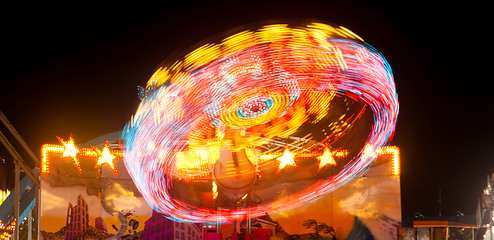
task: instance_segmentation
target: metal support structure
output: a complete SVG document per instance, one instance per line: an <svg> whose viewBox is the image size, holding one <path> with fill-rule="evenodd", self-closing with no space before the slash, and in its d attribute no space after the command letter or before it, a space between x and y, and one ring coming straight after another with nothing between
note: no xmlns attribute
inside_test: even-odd
<svg viewBox="0 0 494 240"><path fill-rule="evenodd" d="M15 177L15 193L14 198L15 196L14 211L15 224L14 233L14 240L18 240L19 238L20 218L19 220L20 213L19 209L20 195L20 168L18 164L16 162L14 171Z"/></svg>
<svg viewBox="0 0 494 240"><path fill-rule="evenodd" d="M219 234L221 234L221 221L218 219L216 223L216 230L218 231L215 231ZM221 209L219 208L217 208L218 211L220 216L221 216Z"/></svg>
<svg viewBox="0 0 494 240"><path fill-rule="evenodd" d="M36 220L35 218L36 224L36 230L37 234L36 239L41 239L40 223L41 221L41 189L37 187L36 186L35 192L36 190L36 210L37 208L36 216Z"/></svg>
<svg viewBox="0 0 494 240"><path fill-rule="evenodd" d="M0 131L0 141L5 147L12 156L14 159L16 165L19 165L26 174L31 180L38 188L40 187L40 183L39 179L28 166L23 160L19 154L8 140L4 134Z"/></svg>
<svg viewBox="0 0 494 240"><path fill-rule="evenodd" d="M28 240L31 240L32 238L32 211L30 211L27 218L28 224L27 222L28 228L27 227L28 234L27 232Z"/></svg>
<svg viewBox="0 0 494 240"><path fill-rule="evenodd" d="M34 173L33 171L19 154L4 134L0 130L0 142L7 150L14 160L15 166L14 175L15 173L15 186L14 195L15 201L14 206L15 228L13 238L15 240L19 240L19 232L20 224L23 220L19 219L20 213L20 174L21 170L25 173L34 184L36 193L35 198L37 208L36 217L35 217L37 225L36 229L37 233L35 238L40 240L40 219L41 215L40 196L40 162L26 143L8 120L4 114L0 110L0 120L7 129L33 161L37 170ZM28 239L32 239L31 230L32 224L32 220L30 220L28 230ZM32 218L31 211L30 213L29 213Z"/></svg>
<svg viewBox="0 0 494 240"><path fill-rule="evenodd" d="M39 169L40 165L39 164L39 160L28 146L27 143L26 143L8 120L4 114L0 111L0 120L13 136L22 147L32 159L34 162L36 167Z"/></svg>
<svg viewBox="0 0 494 240"><path fill-rule="evenodd" d="M247 221L247 233L251 233L251 224L250 211L248 212Z"/></svg>
<svg viewBox="0 0 494 240"><path fill-rule="evenodd" d="M247 226L247 231L245 232L250 233L251 233L251 220L250 213L251 197L251 191L249 191L247 197L247 210L248 208L247 215L247 220L246 218Z"/></svg>

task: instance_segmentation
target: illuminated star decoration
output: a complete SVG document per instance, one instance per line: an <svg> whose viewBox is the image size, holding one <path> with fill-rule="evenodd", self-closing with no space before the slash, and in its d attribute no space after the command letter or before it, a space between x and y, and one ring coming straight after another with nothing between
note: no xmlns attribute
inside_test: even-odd
<svg viewBox="0 0 494 240"><path fill-rule="evenodd" d="M62 158L69 157L71 157L74 161L77 168L80 173L81 171L81 169L79 160L77 158L77 154L79 153L79 149L75 146L75 142L71 133L67 141L65 141L61 138L57 136L57 137L60 142L64 147Z"/></svg>
<svg viewBox="0 0 494 240"><path fill-rule="evenodd" d="M277 174L287 166L288 165L297 167L296 166L296 162L295 164L294 159L295 155L288 150L288 146L287 148L286 146L284 152L282 156L277 158L279 160L280 164L276 173Z"/></svg>
<svg viewBox="0 0 494 240"><path fill-rule="evenodd" d="M318 172L325 166L329 164L330 165L337 165L336 161L335 161L330 149L326 146L324 149L324 150L323 154L316 158L320 161L319 162Z"/></svg>
<svg viewBox="0 0 494 240"><path fill-rule="evenodd" d="M106 140L103 146L103 149L101 150L96 147L91 145L93 149L97 152L98 156L98 161L95 166L96 167L100 166L105 163L110 167L116 176L120 176L118 175L118 171L115 166L113 162L114 159L117 158L115 155L111 154L109 146L108 140Z"/></svg>

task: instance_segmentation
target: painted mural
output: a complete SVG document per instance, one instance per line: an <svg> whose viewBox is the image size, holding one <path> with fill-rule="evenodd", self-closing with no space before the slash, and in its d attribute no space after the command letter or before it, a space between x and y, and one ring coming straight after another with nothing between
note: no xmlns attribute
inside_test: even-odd
<svg viewBox="0 0 494 240"><path fill-rule="evenodd" d="M209 239L208 231L216 230L216 224L181 222L177 222L169 219L164 215L152 210L136 188L123 163L118 140L82 147L76 144L74 139L71 135L68 139L59 138L58 143L44 145L42 149L41 229L43 239L62 239L66 240L83 239L163 239L192 240ZM317 238L332 239L373 239L386 240L396 239L397 230L401 223L400 185L399 176L399 149L393 146L391 151L382 155L371 165L366 173L350 181L335 191L326 195L313 204L304 206L288 212L275 212L263 217L251 220L252 227L256 229L269 229L269 239L313 239ZM235 226L232 222L221 224L222 239L230 238L234 227L245 229L246 222L242 221Z"/></svg>

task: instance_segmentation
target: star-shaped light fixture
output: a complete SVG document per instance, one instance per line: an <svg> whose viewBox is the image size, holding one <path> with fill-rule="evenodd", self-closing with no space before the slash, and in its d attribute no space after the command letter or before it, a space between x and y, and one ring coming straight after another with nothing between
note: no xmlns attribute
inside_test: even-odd
<svg viewBox="0 0 494 240"><path fill-rule="evenodd" d="M118 171L115 166L113 162L114 159L118 157L114 155L110 152L110 150L108 140L106 140L103 146L102 150L101 150L96 147L92 146L95 152L97 152L98 156L98 160L95 166L96 167L101 166L101 165L106 163L112 170L117 177L118 175Z"/></svg>
<svg viewBox="0 0 494 240"><path fill-rule="evenodd" d="M363 154L363 156L366 157L374 159L378 157L378 154L380 154L380 149L375 149L372 145L368 144L364 147Z"/></svg>
<svg viewBox="0 0 494 240"><path fill-rule="evenodd" d="M295 166L296 168L296 162L295 164L294 159L295 155L288 150L288 146L287 148L286 146L284 152L282 156L277 158L279 160L280 164L276 173L277 174L287 166Z"/></svg>
<svg viewBox="0 0 494 240"><path fill-rule="evenodd" d="M78 152L79 154L79 149L75 146L75 142L72 135L71 133L67 141L65 141L61 138L57 136L58 139L63 146L64 147L62 155L63 158L67 157L71 157L75 163L76 166L79 172L81 172L80 162L79 161L77 157Z"/></svg>
<svg viewBox="0 0 494 240"><path fill-rule="evenodd" d="M330 165L337 165L337 164L334 158L330 149L326 146L324 149L324 150L323 154L316 158L320 161L319 162L318 172L325 166L329 164Z"/></svg>

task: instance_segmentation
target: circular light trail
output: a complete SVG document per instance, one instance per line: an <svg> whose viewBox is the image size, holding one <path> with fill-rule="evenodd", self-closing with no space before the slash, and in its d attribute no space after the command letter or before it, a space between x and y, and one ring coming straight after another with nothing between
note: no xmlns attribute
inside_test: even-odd
<svg viewBox="0 0 494 240"><path fill-rule="evenodd" d="M227 221L244 218L247 214L253 218L274 211L284 211L315 200L339 187L363 171L375 157L376 149L388 143L393 135L398 113L398 101L391 69L383 56L350 30L318 23L313 23L306 26L291 26L283 24L268 25L258 29L243 31L214 43L203 45L176 62L160 67L149 81L146 93L135 114L124 129L124 161L128 171L143 196L154 209L176 219L200 222Z"/></svg>

